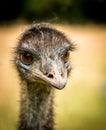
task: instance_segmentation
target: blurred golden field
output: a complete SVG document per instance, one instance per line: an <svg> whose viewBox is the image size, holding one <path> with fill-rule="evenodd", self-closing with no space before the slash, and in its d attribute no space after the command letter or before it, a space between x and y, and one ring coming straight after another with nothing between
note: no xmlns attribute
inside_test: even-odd
<svg viewBox="0 0 106 130"><path fill-rule="evenodd" d="M58 29L63 31L68 37L73 42L77 45L77 50L71 53L70 59L73 69L70 75L68 83L65 89L60 91L56 89L54 109L55 107L55 115L56 129L59 130L106 130L106 26L88 25L82 25L80 26L76 25L70 26L72 25L55 25ZM20 87L19 83L18 75L11 60L12 60L13 56L12 52L14 47L15 47L18 40L20 33L25 29L26 25L20 25L16 25L0 26L0 75L1 73L0 80L0 130L16 130L16 126L18 118L19 108Z"/></svg>

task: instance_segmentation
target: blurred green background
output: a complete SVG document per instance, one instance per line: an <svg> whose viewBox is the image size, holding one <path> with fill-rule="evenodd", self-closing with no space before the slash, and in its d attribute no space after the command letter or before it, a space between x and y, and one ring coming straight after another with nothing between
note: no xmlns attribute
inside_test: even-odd
<svg viewBox="0 0 106 130"><path fill-rule="evenodd" d="M63 22L63 21L71 23L83 23L90 22L101 23L105 23L106 21L105 13L106 11L106 7L105 9L106 4L106 0L14 0L2 0L0 4L0 20L1 22L14 20L19 19L23 19L29 21L29 22L34 21L41 21L41 20L57 22Z"/></svg>
<svg viewBox="0 0 106 130"><path fill-rule="evenodd" d="M34 23L44 21L52 23L54 27L65 33L70 40L77 45L77 49L70 54L70 61L73 68L69 78L67 86L61 91L57 90L55 92L55 105L54 103L55 114L56 130L106 130L106 26L105 9L106 1L104 0L48 0L8 0L3 0L0 4L0 72L1 76L0 81L0 130L16 130L16 127L18 119L19 110L20 90L20 83L17 72L14 67L12 62L13 56L13 49L16 45L18 41L20 35L28 25Z"/></svg>

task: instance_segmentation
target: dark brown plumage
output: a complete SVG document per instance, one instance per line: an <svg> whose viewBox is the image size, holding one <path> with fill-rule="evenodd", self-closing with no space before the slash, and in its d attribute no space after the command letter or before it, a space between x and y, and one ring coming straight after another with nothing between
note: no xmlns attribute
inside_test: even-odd
<svg viewBox="0 0 106 130"><path fill-rule="evenodd" d="M36 24L32 26L24 32L23 33L16 48L16 51L15 64L19 73L22 82L21 89L21 101L20 118L18 128L20 130L52 130L54 129L53 110L53 98L54 88L60 89L64 88L67 82L67 78L71 69L70 63L69 60L69 51L72 51L74 48L73 44L68 40L64 34L57 30L49 26L48 24L40 23L41 24Z"/></svg>

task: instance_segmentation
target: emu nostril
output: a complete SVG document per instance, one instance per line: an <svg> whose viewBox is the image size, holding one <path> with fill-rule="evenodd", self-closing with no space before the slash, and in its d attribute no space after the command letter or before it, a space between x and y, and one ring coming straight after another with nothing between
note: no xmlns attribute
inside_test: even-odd
<svg viewBox="0 0 106 130"><path fill-rule="evenodd" d="M53 74L48 74L49 79L50 78L54 78Z"/></svg>
<svg viewBox="0 0 106 130"><path fill-rule="evenodd" d="M61 77L65 76L63 75L65 74L61 73Z"/></svg>

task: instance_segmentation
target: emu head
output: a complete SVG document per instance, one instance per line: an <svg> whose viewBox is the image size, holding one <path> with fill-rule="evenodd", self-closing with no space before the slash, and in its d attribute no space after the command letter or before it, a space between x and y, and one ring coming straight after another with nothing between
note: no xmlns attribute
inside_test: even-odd
<svg viewBox="0 0 106 130"><path fill-rule="evenodd" d="M64 35L59 31L55 29L50 27L46 24L41 24L36 24L31 27L24 32L21 37L19 41L18 45L16 49L16 55L15 62L21 77L23 79L30 83L36 83L36 82L54 87L58 89L61 89L65 87L67 80L67 78L71 69L70 63L69 60L69 51L71 51L75 48L74 47Z"/></svg>

